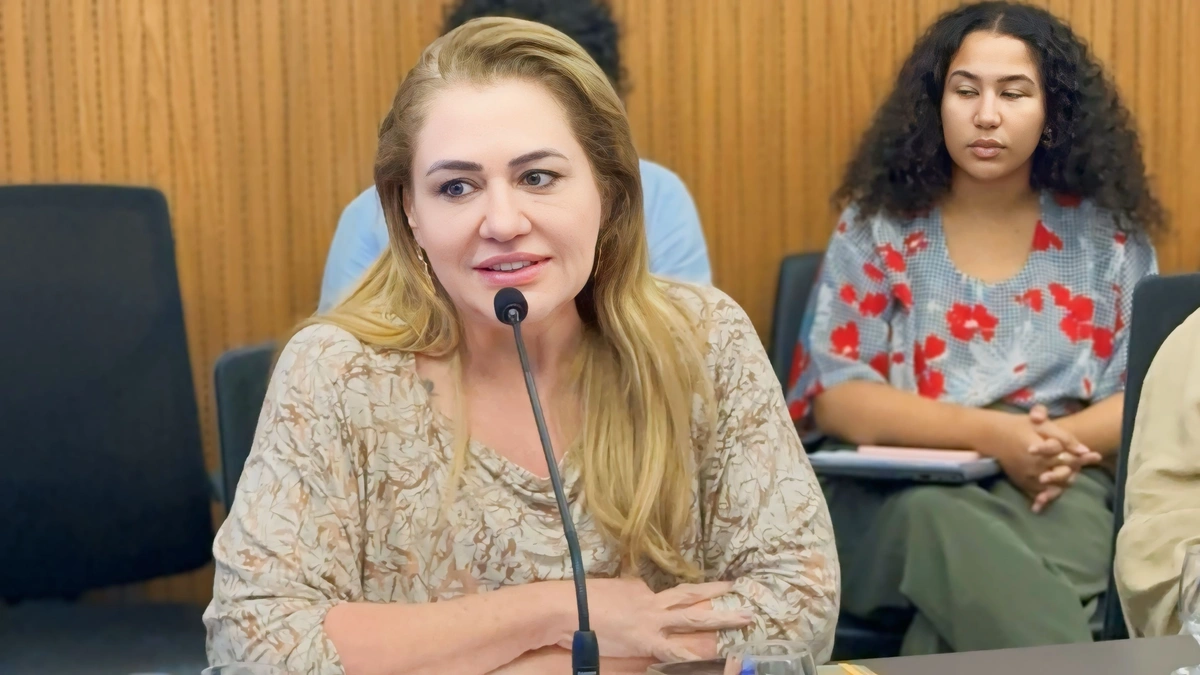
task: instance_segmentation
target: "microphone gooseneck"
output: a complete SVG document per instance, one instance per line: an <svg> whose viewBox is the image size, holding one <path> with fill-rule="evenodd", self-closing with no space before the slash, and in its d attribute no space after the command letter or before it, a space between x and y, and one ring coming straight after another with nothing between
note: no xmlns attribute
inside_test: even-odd
<svg viewBox="0 0 1200 675"><path fill-rule="evenodd" d="M515 288L507 287L497 292L494 299L494 307L497 319L513 327L514 337L527 389L562 523L571 561L579 623L579 627L574 636L572 650L572 675L599 675L599 651L596 637L590 626L584 569L578 540L562 484L521 332L521 323L528 314L528 304L522 293Z"/></svg>

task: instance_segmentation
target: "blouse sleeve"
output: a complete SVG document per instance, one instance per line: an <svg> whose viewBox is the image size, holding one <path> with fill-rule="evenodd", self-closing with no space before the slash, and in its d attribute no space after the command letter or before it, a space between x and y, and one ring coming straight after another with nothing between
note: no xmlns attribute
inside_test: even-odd
<svg viewBox="0 0 1200 675"><path fill-rule="evenodd" d="M704 554L706 567L715 578L734 579L733 593L714 600L715 608L725 610L751 610L756 618L746 629L721 631L718 644L722 653L735 644L765 638L803 641L822 662L830 656L839 606L840 571L827 504L785 406L781 390L757 334L743 310L725 296L714 304L714 335L710 355L718 407L713 450L700 470L704 493Z"/></svg>
<svg viewBox="0 0 1200 675"><path fill-rule="evenodd" d="M812 402L819 394L845 382L855 380L886 383L890 356L889 325L897 303L911 303L911 293L906 284L892 284L888 278L903 270L905 263L901 253L889 244L880 245L875 240L873 229L867 222L856 223L853 209L843 215L831 239L805 312L792 365L788 399L791 418L803 428L811 428Z"/></svg>
<svg viewBox="0 0 1200 675"><path fill-rule="evenodd" d="M1132 435L1127 475L1124 524L1117 538L1114 573L1122 607L1134 638L1177 634L1181 626L1176 612L1180 571L1188 547L1200 544L1200 489L1200 389L1200 310L1169 335L1154 357L1144 381Z"/></svg>
<svg viewBox="0 0 1200 675"><path fill-rule="evenodd" d="M1156 253L1152 244L1143 235L1135 234L1123 239L1123 254L1119 260L1115 277L1112 282L1117 290L1117 303L1111 356L1100 372L1093 400L1099 401L1124 391L1129 333L1134 291L1138 282L1145 277L1158 273Z"/></svg>
<svg viewBox="0 0 1200 675"><path fill-rule="evenodd" d="M272 377L251 453L245 465L230 514L221 527L214 542L215 576L213 599L205 614L208 655L211 663L260 662L284 666L293 672L311 675L343 675L339 654L322 628L327 611L340 602L361 600L359 502L352 442L337 380L354 358L348 337L329 325L304 328L286 345Z"/></svg>

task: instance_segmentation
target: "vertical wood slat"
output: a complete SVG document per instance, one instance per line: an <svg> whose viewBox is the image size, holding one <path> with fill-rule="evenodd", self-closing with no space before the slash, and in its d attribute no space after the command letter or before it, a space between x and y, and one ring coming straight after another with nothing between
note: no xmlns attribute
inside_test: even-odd
<svg viewBox="0 0 1200 675"><path fill-rule="evenodd" d="M103 181L155 185L168 195L175 231L179 272L208 462L217 463L211 380L212 361L227 348L280 336L315 306L329 242L342 207L371 182L376 130L404 74L441 27L443 3L420 0L56 0L0 0L0 133L0 182ZM681 175L699 207L717 283L745 306L761 332L767 330L778 262L786 252L822 248L835 222L828 198L854 145L919 33L959 0L616 0L613 4L625 35L622 51L633 88L627 104L639 151ZM1192 62L1185 37L1200 33L1200 2L1181 0L1039 0L1070 22L1109 69L1137 121L1155 183L1174 220L1174 232L1159 243L1162 268L1168 272L1200 269L1200 191L1187 189L1200 181L1200 132L1187 113L1200 108L1200 93L1186 85ZM150 597L206 598L212 586L210 570L146 587Z"/></svg>
<svg viewBox="0 0 1200 675"><path fill-rule="evenodd" d="M29 78L30 64L26 47L29 42L27 29L26 2L0 2L0 56L4 61L4 76L0 94L3 98L0 104L4 111L3 126L0 130L0 140L3 144L3 169L8 179L14 182L24 182L32 180L35 173L33 162L34 149L31 129L32 103L29 90Z"/></svg>

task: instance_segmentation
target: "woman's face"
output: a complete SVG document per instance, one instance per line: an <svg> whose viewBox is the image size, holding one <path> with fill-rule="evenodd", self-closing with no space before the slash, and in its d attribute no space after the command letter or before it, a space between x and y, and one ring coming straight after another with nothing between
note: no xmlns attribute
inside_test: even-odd
<svg viewBox="0 0 1200 675"><path fill-rule="evenodd" d="M496 291L507 286L521 290L529 304L528 322L537 322L564 311L574 312L574 300L591 275L603 210L601 196L587 155L575 137L564 110L545 87L521 80L509 80L487 85L455 85L441 91L431 100L425 123L416 140L411 194L406 194L405 209L418 244L425 250L429 265L465 320L496 321L492 302Z"/></svg>
<svg viewBox="0 0 1200 675"><path fill-rule="evenodd" d="M1045 119L1044 95L1039 70L1030 55L1027 45L1019 39L978 30L968 35L949 65L941 106L944 140L950 156L957 167L977 180L988 181L1005 177L1029 164L1043 134Z"/></svg>

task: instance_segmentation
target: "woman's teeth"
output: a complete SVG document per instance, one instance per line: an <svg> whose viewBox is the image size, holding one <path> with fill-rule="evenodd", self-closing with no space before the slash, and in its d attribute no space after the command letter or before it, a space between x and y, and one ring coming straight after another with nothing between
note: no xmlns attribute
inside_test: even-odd
<svg viewBox="0 0 1200 675"><path fill-rule="evenodd" d="M521 261L523 262L503 263L488 268L493 271L513 271L535 264L531 261Z"/></svg>

